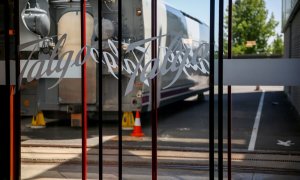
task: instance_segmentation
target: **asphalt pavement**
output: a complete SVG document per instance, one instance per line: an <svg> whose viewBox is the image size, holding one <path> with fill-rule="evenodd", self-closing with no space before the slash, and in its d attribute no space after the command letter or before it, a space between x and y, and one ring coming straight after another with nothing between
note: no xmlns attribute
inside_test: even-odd
<svg viewBox="0 0 300 180"><path fill-rule="evenodd" d="M290 103L287 96L284 93L282 87L262 87L262 91L255 91L255 87L233 87L232 102L232 144L233 152L251 152L289 155L290 154L300 155L300 120L299 115ZM209 107L207 93L203 101L199 101L195 98L191 98L159 109L158 140L158 145L159 149L191 150L208 150L208 136L209 132L208 125L208 113ZM81 128L70 128L70 120L47 119L47 127L43 129L30 129L30 118L24 118L22 121L22 145L39 144L67 146L69 145L81 147ZM141 120L142 126L145 136L141 138L132 138L130 135L132 131L123 131L123 148L151 148L151 121L149 113L142 113ZM75 165L73 166L65 165L53 166L44 164L44 166L40 166L40 170L45 177L58 177L75 178L80 177L80 167ZM196 179L200 177L203 179L208 179L207 171L188 171L180 170L160 169L159 179ZM103 133L104 147L116 147L118 144L118 136L117 121L107 121L103 123ZM256 172L246 173L241 173L234 171L233 175L234 179L299 179L299 177L287 174L283 175L279 175L274 172L265 174ZM129 168L124 166L124 179L150 179L150 172L149 168L138 167ZM89 147L98 147L99 143L99 123L96 121L89 121L88 143ZM224 100L224 149L226 152L227 144L227 95L225 91ZM38 176L30 176L34 171L35 164L28 164L22 164L22 177L34 177L35 180ZM104 172L106 179L115 179L117 176L117 167L106 167ZM217 145L217 94L215 97L215 148ZM98 178L98 172L97 168L90 165L91 179ZM72 172L78 169L76 173Z"/></svg>
<svg viewBox="0 0 300 180"><path fill-rule="evenodd" d="M298 114L291 104L283 91L283 87L276 87L264 86L261 91L255 91L255 87L233 87L232 102L232 125L231 129L232 135L232 147L234 151L262 151L275 152L279 151L288 152L300 152L300 119ZM208 113L209 111L208 97L206 94L205 100L199 102L195 97L178 103L163 107L159 109L158 128L158 143L159 147L186 147L208 149L209 121ZM144 113L141 118L142 122L142 127L146 137L143 141L133 141L128 138L123 138L125 146L143 146L152 145L147 141L151 141L151 121L149 113ZM227 95L225 91L224 100L224 124L223 129L225 151L227 147ZM218 102L216 94L215 99L215 142L217 147L218 126L217 121L217 104ZM123 131L123 136L130 136L131 131ZM252 140L252 150L248 149ZM256 137L251 140L252 136ZM115 129L115 133L118 131Z"/></svg>

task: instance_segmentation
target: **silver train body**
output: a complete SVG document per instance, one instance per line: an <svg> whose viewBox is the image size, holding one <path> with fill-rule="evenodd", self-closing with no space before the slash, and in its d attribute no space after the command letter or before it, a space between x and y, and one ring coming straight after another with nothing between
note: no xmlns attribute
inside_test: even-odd
<svg viewBox="0 0 300 180"><path fill-rule="evenodd" d="M174 57L181 52L181 56L188 52L188 59L194 59L201 62L198 68L185 68L184 72L172 71L157 75L158 107L195 95L200 95L208 89L208 71L209 67L208 60L208 43L209 31L208 26L185 13L166 4L162 1L158 1L158 26L157 33L159 68L163 65L168 48L172 50ZM66 60L61 56L67 51L80 52L80 9L78 1L58 0L39 0L37 4L30 0L20 0L20 9L22 20L20 24L21 32L20 36L21 44L47 37L53 37L49 41L40 43L37 47L29 46L20 51L22 59L27 59L30 53L35 51L30 60L39 59L48 59L51 55L51 47L55 45L62 34L67 34L67 39L64 45L59 48L58 59ZM137 67L138 60L142 61L140 69L132 82L131 79L134 73L130 72L129 65L122 70L122 111L134 111L138 110L147 111L151 110L151 79L141 80L142 71L144 67L146 74L151 72L151 67L145 65L151 61L151 41L143 42L131 51L126 52L127 48L134 43L151 38L151 0L125 0L122 5L122 30L123 55L127 62L134 63ZM117 48L118 23L117 0L102 0L102 50L102 77L97 77L100 65L91 60L87 60L88 102L88 111L97 113L99 109L99 78L102 78L103 85L102 94L103 111L107 114L113 114L118 111L118 84L116 66L118 58L114 51L113 45ZM55 87L49 89L57 80L57 78L41 78L27 83L25 75L22 84L22 115L32 115L38 111L61 112L75 113L80 112L81 102L81 78L70 76L64 79ZM88 45L98 50L98 31L98 0L88 0L87 4L86 27L87 31L86 36ZM172 55L167 60L167 68L172 65ZM174 58L177 62L176 66L180 66L180 60ZM171 47L173 42L178 41L176 46ZM173 78L180 74L175 82ZM132 88L127 88L131 82ZM75 59L76 53L71 58ZM191 50L189 53L185 48ZM33 19L32 15L37 15ZM49 22L46 21L49 16ZM78 71L78 68L73 70Z"/></svg>

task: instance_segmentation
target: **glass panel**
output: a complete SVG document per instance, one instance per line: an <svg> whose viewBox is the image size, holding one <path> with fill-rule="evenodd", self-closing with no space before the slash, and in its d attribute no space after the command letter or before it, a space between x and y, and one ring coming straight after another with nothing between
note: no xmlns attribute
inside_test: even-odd
<svg viewBox="0 0 300 180"><path fill-rule="evenodd" d="M282 28L286 28L285 27L287 24L288 19L289 19L291 14L295 8L297 3L299 2L296 0L282 0Z"/></svg>
<svg viewBox="0 0 300 180"><path fill-rule="evenodd" d="M158 162L168 166L173 162L172 155L177 150L182 153L180 146L207 148L207 95L209 67L208 58L208 38L209 34L207 18L205 23L199 21L199 16L190 15L188 11L180 11L179 5L173 7L162 1L158 1L158 26L156 39L158 43L158 60L151 60L151 1L129 1L122 5L122 20L118 18L118 2L102 0L102 36L99 35L98 1L87 1L86 27L86 37L88 48L88 53L86 57L88 89L87 96L89 116L88 149L89 178L98 178L97 165L99 157L97 147L99 140L98 117L101 112L104 127L101 135L104 142L103 156L104 170L104 178L117 178L118 169L114 166L118 163L117 157L118 153L117 120L122 121L124 177L151 177L151 171L149 167L151 160L151 120L150 113L151 107L152 85L151 80L156 76L154 70L159 72L157 76L158 107L160 107L158 139L160 148ZM79 1L34 0L20 0L20 41L21 69L22 79L21 83L22 143L22 178L58 178L62 176L70 178L79 178L81 174L81 150L82 134L80 127L82 123L81 117L82 111L80 71L81 66L80 61L81 46L80 29L80 6ZM122 42L122 49L123 73L118 72L118 42ZM118 110L118 92L119 88L122 95L122 119L117 118ZM198 105L202 112L201 122L196 122ZM118 24L122 21L122 39L118 38ZM190 118L189 108L194 108L193 118L185 124L186 117ZM102 66L94 64L100 51L102 57L101 62ZM118 74L122 74L122 89L118 87ZM188 107L181 111L174 102L183 104ZM99 96L101 92L103 111L99 111ZM173 151L164 162L164 153L168 153L168 148ZM102 38L102 51L96 46ZM207 166L207 153L200 151L205 155L204 165ZM170 170L160 169L160 175L168 172ZM175 160L176 164L182 163L180 158ZM98 75L101 67L103 74ZM179 123L174 125L173 118ZM102 81L102 89L98 82ZM151 68L152 61L155 67ZM167 115L175 113L172 117Z"/></svg>
<svg viewBox="0 0 300 180"><path fill-rule="evenodd" d="M180 1L168 0L170 1L158 1L158 9L157 13L158 21L158 36L165 34L168 36L158 39L158 57L161 62L160 71L157 88L158 96L158 158L158 179L163 178L169 179L173 178L188 179L208 178L208 148L209 142L208 138L209 132L208 120L209 106L208 96L209 70L209 13L210 1L194 1L187 3ZM172 71L172 67L179 67L175 69ZM164 68L166 68L167 72L163 72Z"/></svg>
<svg viewBox="0 0 300 180"><path fill-rule="evenodd" d="M299 127L298 101L295 95L298 91L298 87L284 87L280 84L277 86L269 86L267 84L249 84L255 86L233 86L232 89L232 156L233 178L237 178L246 179L254 177L260 179L295 179L299 178L299 174L294 174L298 169L294 163L297 158L297 154L299 151L298 143L299 137ZM250 64L255 62L264 61L268 62L269 58L272 58L268 65L263 66L265 72L271 71L276 60L284 62L284 59L277 59L282 57L291 58L296 58L300 57L298 52L295 48L299 43L296 37L300 34L293 30L289 31L299 22L296 18L291 25L287 25L286 21L289 17L294 7L296 1L275 1L266 0L262 1L261 10L257 11L260 8L251 8L251 1L234 1L233 16L233 58L240 59L245 59L250 62L247 68L251 69ZM280 24L282 19L283 27L287 27L284 31L284 42L278 25L269 26L270 28L261 28L260 25L254 26L249 18L253 14L263 13L264 10L267 17L259 21L260 24L265 24L269 22L272 12L274 15L274 22ZM265 42L258 40L266 31L272 32L273 36L265 36ZM272 80L275 76L268 76L266 72L258 81L265 78ZM248 21L250 25L247 32L242 30ZM278 13L280 9L283 9L283 20ZM246 73L236 67L236 72ZM244 33L242 37L238 32ZM253 34L253 37L250 32L258 32ZM251 73L258 74L255 70ZM238 6L238 2L243 5ZM247 172L251 168L251 173ZM284 45L286 50L283 52ZM290 78L285 81L289 82ZM284 69L283 65L280 69ZM293 72L289 71L287 74Z"/></svg>
<svg viewBox="0 0 300 180"><path fill-rule="evenodd" d="M140 133L137 127L132 136L128 138L124 145L136 149L129 152L135 156L131 158L134 169L128 170L124 170L124 176L128 173L128 178L133 177L138 177L142 179L146 179L151 178L152 173L150 168L151 162L151 137L152 133L151 124L151 120L155 120L151 115L151 101L153 93L151 87L151 81L155 76L155 69L158 72L157 79L158 120L158 167L165 167L159 169L158 178L169 178L179 176L186 177L190 172L182 172L180 167L185 166L193 161L189 160L182 160L192 154L184 153L182 147L186 146L191 149L195 146L207 147L207 144L197 141L200 136L208 136L205 132L198 134L198 125L208 121L204 117L202 122L197 121L197 117L190 117L188 108L192 107L196 109L197 104L197 95L203 98L203 92L208 86L207 71L208 65L205 60L207 60L207 44L203 44L208 38L208 27L186 13L182 13L179 8L168 5L162 1L158 1L157 38L158 48L157 55L158 59L152 60L151 55L151 41L143 41L151 37L151 1L145 1L141 4L135 5L136 1L128 1L124 14L128 13L128 17L123 25L123 37L129 39L124 42L134 41L141 44L133 44L135 48L133 52L128 53L128 60L124 59L125 62L131 59L135 64L135 58L138 57L139 62L143 61L137 76L134 80L133 89L128 96L132 98L133 105L138 105L141 100L142 110L141 123L144 136L139 138ZM195 95L194 99L189 102L183 101L188 97ZM193 69L192 65L195 61L200 64ZM187 108L178 107L178 104L184 105ZM139 9L141 9L142 17L139 16ZM190 139L196 141L196 144L191 143ZM201 39L201 33L203 33L203 39ZM131 78L135 76L135 74L131 74ZM202 115L205 117L205 109ZM129 4L134 2L134 6ZM135 10L131 7L137 7ZM173 170L170 169L173 164ZM192 176L196 177L194 173Z"/></svg>
<svg viewBox="0 0 300 180"><path fill-rule="evenodd" d="M117 37L123 33L119 31L119 22L122 21L118 19L119 11L118 12L119 5L117 0L113 1L107 1L103 0L105 1L101 1L102 5L102 12L101 16L102 26L96 26L97 28L102 27L102 30L100 29L101 34L99 34L98 38L102 43L101 62L100 60L99 68L102 67L102 76L100 77L102 81L102 100L103 136L102 134L103 142L103 175L104 179L118 179L119 171L118 167L119 161L118 157L119 153L119 143L118 136L119 134L118 123L123 119L119 119L118 115L119 109L119 90L123 91L119 86L118 78L119 74L122 76L122 72L119 73L119 62L118 43L122 41ZM124 83L122 78L122 84ZM97 81L100 82L100 79ZM100 12L98 9L98 13Z"/></svg>
<svg viewBox="0 0 300 180"><path fill-rule="evenodd" d="M79 1L34 0L19 0L20 34L20 49L22 82L21 83L21 140L22 149L21 160L22 164L21 171L21 179L28 179L59 178L81 178L82 164L81 155L82 133L81 126L82 122L81 117L82 112L81 89L81 67L80 63L81 59L81 22L80 18L81 14ZM89 104L88 109L91 110L96 109L96 69L95 62L90 58L86 60L88 75L87 81L88 85L87 100ZM86 25L86 37L87 45L91 46L93 42L94 28L94 20L92 14L91 6L87 2ZM89 155L93 150L93 146L94 136L98 136L98 132L93 130L98 128L91 123L91 130L89 133L89 145L92 149L88 149ZM89 159L97 159L96 155L90 154Z"/></svg>
<svg viewBox="0 0 300 180"><path fill-rule="evenodd" d="M159 110L158 125L158 165L164 167L159 169L159 178L166 177L175 177L182 173L183 178L190 173L177 168L180 172L176 173L172 172L173 165L181 166L181 162L185 166L193 162L190 157L191 153L195 159L198 154L206 156L204 160L195 160L198 164L208 167L208 153L204 150L198 151L203 148L207 150L208 146L208 97L207 93L209 68L208 59L208 49L209 27L205 24L209 23L209 11L205 16L205 23L199 21L200 15L196 18L188 12L183 13L180 5L172 6L163 1L158 1L157 27L157 34L155 38L158 44L158 59L152 61L151 48L151 1L140 1L130 0L122 4L122 50L123 54L122 89L122 106L123 116L122 120L123 170L123 177L130 179L151 179L152 139L151 121L156 119L151 118L152 83L152 78L157 77L157 98ZM103 92L103 114L111 112L116 115L118 108L118 94L117 75L118 69L117 44L118 18L116 1L103 1L102 37ZM104 144L104 170L104 177L117 178L117 166L111 168L110 164L117 165L118 142L117 121L104 121L104 138L109 138ZM173 157L183 153L181 146L187 146L193 152L178 158ZM183 104L187 107L182 110L177 104ZM204 167L202 176L208 176L207 172ZM201 111L201 119L198 115L198 107ZM198 173L194 172L191 176L197 177ZM204 8L209 8L209 0ZM191 160L182 160L189 157ZM155 70L159 73L156 77Z"/></svg>
<svg viewBox="0 0 300 180"><path fill-rule="evenodd" d="M121 8L118 0L86 0L85 25L86 53L84 57L87 70L87 88L88 132L87 136L88 172L88 179L100 179L99 168L103 168L103 179L118 179L119 154L121 151L122 167L122 175L124 179L150 179L153 173L151 167L153 147L153 121L157 120L158 160L158 179L195 179L208 178L209 142L209 53L213 53L216 60L221 54L226 58L228 53L227 26L228 1L225 1L224 12L224 42L224 52L219 52L219 0L215 5L215 32L209 32L210 0L200 1L157 0L157 33L152 37L152 17L151 0L124 0ZM80 179L82 172L82 113L81 53L85 50L81 46L81 13L79 0L19 0L21 77L20 83L21 101L21 163L21 179L66 178ZM232 90L232 152L233 179L257 177L261 178L298 179L299 127L299 86L258 86L234 86ZM279 0L262 0L255 4L248 0L236 0L233 6L233 58L245 59L286 57L299 58L299 45L298 16L290 24L286 23L292 12L296 10L297 0L282 1L282 8ZM228 93L224 85L224 111L218 114L218 88L224 84L219 84L216 77L214 98L215 149L217 146L218 130L223 130L224 155L223 166L227 166L227 129ZM2 21L0 21L0 60L4 59L3 37L4 29ZM151 115L153 99L157 100L158 114L157 119ZM215 52L209 52L209 35L215 36ZM284 41L276 25L281 19L284 30ZM215 156L215 178L218 176L217 150ZM224 119L223 126L218 126L217 120L222 115ZM0 5L0 19L4 18L4 7ZM152 58L152 51L157 51L157 58ZM153 41L157 41L157 49L152 48ZM274 21L268 23L274 11ZM227 171L224 167L224 178L228 177ZM121 58L122 68L120 73L120 67L119 58ZM277 13L282 9L282 17ZM215 67L215 77L219 70ZM13 27L12 19L9 26ZM152 97L156 91L157 97Z"/></svg>

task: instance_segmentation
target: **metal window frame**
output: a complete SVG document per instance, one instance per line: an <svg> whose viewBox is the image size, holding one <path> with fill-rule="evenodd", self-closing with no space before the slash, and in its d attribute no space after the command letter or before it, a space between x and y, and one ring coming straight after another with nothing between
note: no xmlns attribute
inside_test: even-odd
<svg viewBox="0 0 300 180"><path fill-rule="evenodd" d="M13 139L14 149L14 158L15 163L13 167L14 169L13 171L15 175L14 179L21 179L21 118L20 114L21 108L21 101L20 86L19 82L20 70L20 56L19 47L18 49L20 42L20 30L19 23L20 19L19 14L19 2L18 0L14 0L14 18L15 37L14 46L15 62L16 66L15 71L15 81L16 83L15 88L14 109L14 135Z"/></svg>
<svg viewBox="0 0 300 180"><path fill-rule="evenodd" d="M98 98L98 109L99 125L98 129L99 139L99 146L98 151L99 149L98 157L99 155L99 179L103 179L103 143L102 145L103 139L103 117L102 92L103 87L102 74L103 73L102 70L102 46L102 2L98 1L98 36L99 34L98 41L98 46L100 54L99 57L98 70L98 74L99 80L98 78L99 83L98 88L99 93Z"/></svg>
<svg viewBox="0 0 300 180"><path fill-rule="evenodd" d="M4 30L4 49L5 57L4 55L5 71L5 81L4 85L1 85L1 89L0 90L3 95L2 103L3 103L5 107L2 110L1 116L3 117L0 128L2 140L1 141L3 145L3 149L2 147L1 150L0 162L3 168L3 174L0 175L5 179L9 179L13 169L10 165L11 160L11 156L10 155L13 150L10 145L12 140L10 135L12 130L11 127L11 122L12 118L10 113L11 109L10 88L10 58L11 60L10 53L10 47L9 26L9 18L5 17L3 22ZM3 14L10 14L10 10L9 5L9 0L5 0L4 2L1 2L2 7L3 5L4 10Z"/></svg>
<svg viewBox="0 0 300 180"><path fill-rule="evenodd" d="M223 49L224 51L223 43L224 45L223 38L223 32L224 24L223 26L224 20L224 10L223 12L224 4L224 0L219 0L219 26L218 35L219 33L218 42L218 177L219 179L223 179L223 120L224 122L223 113L223 108L224 110L223 103Z"/></svg>
<svg viewBox="0 0 300 180"><path fill-rule="evenodd" d="M209 177L210 179L214 179L214 117L215 119L214 110L214 83L215 85L214 78L214 74L215 68L214 63L215 41L214 33L215 29L215 0L210 0L210 37L209 41L210 47L210 65L209 84Z"/></svg>
<svg viewBox="0 0 300 180"><path fill-rule="evenodd" d="M232 163L231 164L232 159L232 155L231 157L232 151L232 144L231 140L232 136L231 137L232 119L232 90L231 85L228 86L227 101L227 108L228 106L227 115L227 157L227 163L228 179L231 180L232 178L232 167L231 169ZM228 48L227 46L228 52L228 59L232 59L232 0L229 0L228 7Z"/></svg>
<svg viewBox="0 0 300 180"><path fill-rule="evenodd" d="M84 63L81 67L81 90L82 110L82 160L82 179L87 179L87 78L86 71L87 71L86 67L86 63ZM84 49L81 55L81 61L84 62L84 58L86 54L86 48L83 47L86 45L86 0L81 0L80 3L80 7L81 17L80 15L81 21L81 48L85 48Z"/></svg>
<svg viewBox="0 0 300 180"><path fill-rule="evenodd" d="M122 174L123 170L122 165L123 158L122 157L123 152L122 149L122 0L118 0L118 169L118 174L119 180L122 180Z"/></svg>
<svg viewBox="0 0 300 180"><path fill-rule="evenodd" d="M151 119L152 139L152 180L157 180L158 173L157 172L157 139L158 119L157 98L157 76L155 76L151 81ZM152 0L151 3L151 36L156 38L157 34L157 0ZM151 43L151 59L156 59L157 57L157 41L155 38ZM155 63L152 60L151 67L153 68Z"/></svg>

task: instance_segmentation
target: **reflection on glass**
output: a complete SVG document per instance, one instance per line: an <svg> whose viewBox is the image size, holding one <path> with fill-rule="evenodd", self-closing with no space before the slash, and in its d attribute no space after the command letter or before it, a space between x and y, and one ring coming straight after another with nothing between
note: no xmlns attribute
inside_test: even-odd
<svg viewBox="0 0 300 180"><path fill-rule="evenodd" d="M299 0L282 0L282 25L283 29L285 27L290 16L298 1Z"/></svg>
<svg viewBox="0 0 300 180"><path fill-rule="evenodd" d="M144 145L149 146L150 128L147 112L151 111L151 79L158 77L157 87L159 107L196 95L201 99L208 86L209 65L208 26L194 17L158 0L158 33L156 37L151 38L151 0L139 1L131 0L123 4L122 11L122 19L118 20L117 1L105 0L99 2L95 0L87 0L86 26L86 37L87 43L83 49L81 45L81 14L79 1L51 0L20 0L20 23L21 89L22 137L22 155L23 161L32 162L32 166L22 165L22 178L34 178L51 177L54 171L73 178L81 176L81 128L76 128L81 126L81 53L85 48L87 52L84 58L87 68L88 94L87 98L89 115L88 154L88 163L91 170L90 177L97 177L98 149L99 137L97 125L99 103L103 104L103 118L108 121L104 122L103 139L109 147L104 149L104 163L117 164L116 137L118 105L118 78L122 78L123 83L122 92L122 110L127 113L124 119L129 118L133 121L132 113L137 114L142 113L141 119L146 138L131 140L131 131L124 132L125 147L133 147L142 141ZM123 70L120 77L118 70L118 42L122 42L123 64ZM158 59L151 59L151 43L155 38L158 43ZM102 3L102 36L99 35L98 3ZM122 39L118 39L118 21L122 22ZM40 166L39 171L33 172L25 169ZM186 131L189 127L177 126L178 131ZM99 91L99 78L102 78L103 90ZM99 63L102 64L103 74L99 77ZM117 170L113 168L106 171L115 175ZM101 41L103 50L101 53L97 44ZM136 154L125 148L124 153ZM41 165L40 162L50 162L54 163ZM187 136L182 136L180 141L181 143ZM102 96L102 102L98 102L100 96ZM154 66L150 67L153 61ZM145 149L142 144L141 148ZM136 158L140 158L139 154Z"/></svg>

